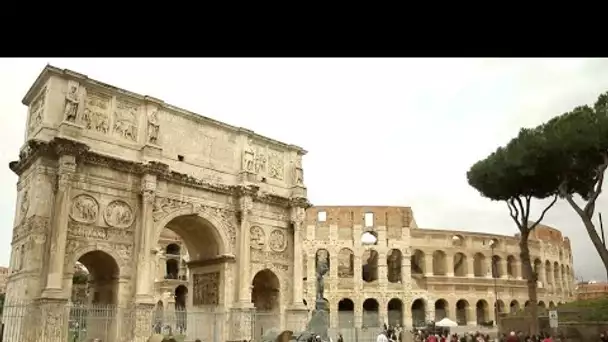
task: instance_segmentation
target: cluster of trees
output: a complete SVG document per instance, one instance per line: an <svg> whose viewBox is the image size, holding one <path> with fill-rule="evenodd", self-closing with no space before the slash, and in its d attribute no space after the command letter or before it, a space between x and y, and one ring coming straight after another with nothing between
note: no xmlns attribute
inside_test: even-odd
<svg viewBox="0 0 608 342"><path fill-rule="evenodd" d="M500 147L486 158L475 163L467 173L468 183L479 191L481 195L495 201L504 201L508 208L509 214L520 232L520 255L524 272L527 279L531 318L536 322L538 313L536 292L538 276L532 265L528 244L528 239L531 233L558 199L563 199L568 203L580 218L608 273L608 252L592 221L597 200L602 190L605 172L608 167L608 92L599 96L594 106L580 106L545 123L534 128L523 128L507 145ZM531 205L534 200L548 199L539 217L531 217ZM537 332L538 326L533 324L533 333Z"/></svg>

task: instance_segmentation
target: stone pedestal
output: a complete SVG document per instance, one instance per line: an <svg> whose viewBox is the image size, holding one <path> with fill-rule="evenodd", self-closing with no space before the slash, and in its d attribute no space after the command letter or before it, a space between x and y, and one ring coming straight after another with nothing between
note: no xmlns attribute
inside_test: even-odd
<svg viewBox="0 0 608 342"><path fill-rule="evenodd" d="M34 341L65 342L68 337L69 308L67 299L46 298L42 298L35 301L33 305L36 307L35 313L36 317L31 319L37 320L37 324L25 328L28 329L37 330L35 339L31 339L32 336L28 336L27 341Z"/></svg>
<svg viewBox="0 0 608 342"><path fill-rule="evenodd" d="M134 336L133 341L138 342L146 342L149 337L153 334L153 320L154 304L146 303L137 303L135 306L135 311L134 328L133 334Z"/></svg>
<svg viewBox="0 0 608 342"><path fill-rule="evenodd" d="M81 138L84 127L81 125L67 121L62 121L64 122L61 122L58 128L59 132L59 136L69 138L77 139Z"/></svg>
<svg viewBox="0 0 608 342"><path fill-rule="evenodd" d="M307 308L303 304L300 306L292 306L286 310L286 329L292 331L296 333L304 331L307 327L308 319L308 315L309 313Z"/></svg>
<svg viewBox="0 0 608 342"><path fill-rule="evenodd" d="M327 311L323 310L315 310L313 313L307 328L307 332L316 335L320 336L323 341L329 341L328 331L329 325L329 316Z"/></svg>
<svg viewBox="0 0 608 342"><path fill-rule="evenodd" d="M229 341L239 342L242 341L248 341L252 340L253 324L254 324L253 320L255 319L254 310L254 307L248 308L235 308L231 309L230 314L230 323L229 321L230 332L228 335Z"/></svg>
<svg viewBox="0 0 608 342"><path fill-rule="evenodd" d="M250 183L257 183L257 176L255 173L248 171L241 171L239 174L239 180L240 182L245 184Z"/></svg>

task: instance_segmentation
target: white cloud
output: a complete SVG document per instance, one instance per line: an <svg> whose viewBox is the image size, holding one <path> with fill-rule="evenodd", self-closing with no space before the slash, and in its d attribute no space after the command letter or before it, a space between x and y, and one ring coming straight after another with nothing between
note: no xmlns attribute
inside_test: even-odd
<svg viewBox="0 0 608 342"><path fill-rule="evenodd" d="M420 227L468 230L510 234L516 232L504 205L483 199L467 184L465 175L468 167L514 135L521 127L534 125L583 103L593 102L598 94L608 89L608 59L505 59L487 60L465 59L186 59L180 60L134 59L5 59L0 62L0 93L2 161L5 165L16 158L24 136L26 109L19 102L46 63L80 72L106 83L163 99L167 102L234 125L243 126L265 135L304 147L309 151L304 163L310 198L313 203L341 205L356 204L400 205L411 206ZM556 226L572 239L577 272L588 278L603 279L605 272L578 218L567 205L560 203L547 215L545 223ZM0 169L0 188L6 195L0 199L0 214L3 228L0 237L6 247L0 250L0 264L7 264L15 204L15 184L18 178L5 167ZM608 201L604 196L597 207L601 210Z"/></svg>

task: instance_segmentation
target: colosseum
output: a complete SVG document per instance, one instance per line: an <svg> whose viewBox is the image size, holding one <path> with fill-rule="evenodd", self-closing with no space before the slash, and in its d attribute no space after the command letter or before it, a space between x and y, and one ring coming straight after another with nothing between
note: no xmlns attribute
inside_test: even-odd
<svg viewBox="0 0 608 342"><path fill-rule="evenodd" d="M330 255L330 270L325 289L332 328L357 328L378 326L386 322L392 325L416 326L430 320L438 321L446 317L461 325L476 326L496 319L496 314L517 311L528 305L526 284L519 260L518 237L483 233L417 228L411 207L356 206L319 206L310 208L306 212L306 229L303 237L304 303L314 303L315 287L315 255L321 251ZM535 268L539 273L538 296L541 310L574 299L574 281L570 241L556 229L541 224L534 232L530 245ZM178 309L183 306L184 296L187 291L187 256L180 238L167 229L159 246L160 253L157 261L156 292L159 307ZM266 238L261 233L254 239L262 249Z"/></svg>

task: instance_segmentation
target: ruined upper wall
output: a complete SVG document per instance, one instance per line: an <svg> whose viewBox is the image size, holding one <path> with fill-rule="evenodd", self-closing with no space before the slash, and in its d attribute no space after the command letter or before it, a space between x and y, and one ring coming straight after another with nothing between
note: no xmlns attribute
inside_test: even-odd
<svg viewBox="0 0 608 342"><path fill-rule="evenodd" d="M261 188L268 187L279 195L285 195L282 190L298 185L303 187L302 157L306 152L302 148L277 141L257 134L250 130L229 125L168 104L161 100L127 91L89 78L85 75L68 70L46 66L22 101L29 108L25 140L37 139L47 141L59 136L81 141L90 146L92 151L128 160L145 162L151 160L156 160L169 165L171 169L203 180L227 184L237 183L239 173L247 171L249 179L262 183Z"/></svg>
<svg viewBox="0 0 608 342"><path fill-rule="evenodd" d="M310 208L306 212L306 222L313 225L326 226L334 224L341 228L351 227L354 225L360 225L363 227L392 226L409 227L413 219L411 208L407 207L375 206L315 206Z"/></svg>

